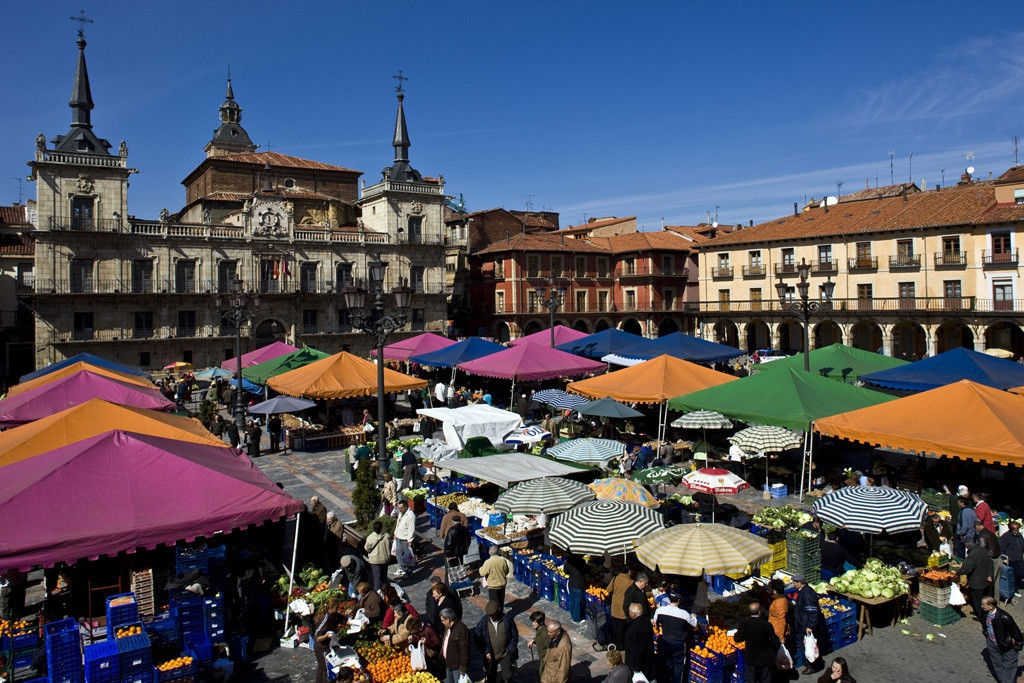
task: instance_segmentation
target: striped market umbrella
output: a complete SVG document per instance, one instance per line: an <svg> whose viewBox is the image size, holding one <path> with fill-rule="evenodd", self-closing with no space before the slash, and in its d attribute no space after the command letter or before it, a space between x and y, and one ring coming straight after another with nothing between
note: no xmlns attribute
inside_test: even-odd
<svg viewBox="0 0 1024 683"><path fill-rule="evenodd" d="M515 429L505 436L504 443L513 445L530 444L545 440L552 436L550 432L538 426L534 425Z"/></svg>
<svg viewBox="0 0 1024 683"><path fill-rule="evenodd" d="M662 467L653 467L641 470L631 474L631 479L636 482L651 485L663 485L677 483L687 474L688 470L677 466L666 466Z"/></svg>
<svg viewBox="0 0 1024 683"><path fill-rule="evenodd" d="M815 513L821 520L850 530L870 534L908 532L919 528L927 506L918 495L908 491L884 487L864 486L851 486L838 489L825 495L813 505Z"/></svg>
<svg viewBox="0 0 1024 683"><path fill-rule="evenodd" d="M750 452L779 452L793 448L797 448L803 444L803 437L796 433L781 427L761 425L742 429L727 440L735 444L745 451Z"/></svg>
<svg viewBox="0 0 1024 683"><path fill-rule="evenodd" d="M658 506L658 502L652 494L638 482L621 478L613 477L596 480L589 485L598 499L633 502L653 508Z"/></svg>
<svg viewBox="0 0 1024 683"><path fill-rule="evenodd" d="M687 474L682 478L681 484L689 490L713 494L734 494L750 487L749 483L730 471L718 468L703 468Z"/></svg>
<svg viewBox="0 0 1024 683"><path fill-rule="evenodd" d="M512 487L497 499L493 506L498 512L527 515L552 515L564 512L578 505L596 499L593 491L582 483L568 479L553 477L546 477L524 482Z"/></svg>
<svg viewBox="0 0 1024 683"><path fill-rule="evenodd" d="M605 417L623 419L639 417L644 417L642 413L610 397L603 398L588 402L575 409L582 415Z"/></svg>
<svg viewBox="0 0 1024 683"><path fill-rule="evenodd" d="M634 502L597 500L581 504L558 515L548 526L548 537L551 544L569 552L594 555L625 553L633 547L633 541L637 536L652 533L664 527L664 518L659 512Z"/></svg>
<svg viewBox="0 0 1024 683"><path fill-rule="evenodd" d="M683 415L672 422L671 426L679 428L723 429L727 429L733 426L731 421L719 412L707 410L697 410Z"/></svg>
<svg viewBox="0 0 1024 683"><path fill-rule="evenodd" d="M620 456L624 453L625 447L622 443L613 440L594 438L584 438L567 441L548 449L547 455L561 460L580 463L599 464Z"/></svg>
<svg viewBox="0 0 1024 683"><path fill-rule="evenodd" d="M533 400L563 410L575 410L576 408L589 402L587 398L556 389L544 389L536 392L533 396Z"/></svg>
<svg viewBox="0 0 1024 683"><path fill-rule="evenodd" d="M752 568L772 558L772 551L765 540L748 532L721 524L696 523L673 526L638 538L634 541L637 558L645 565L666 574L694 576L749 572Z"/></svg>

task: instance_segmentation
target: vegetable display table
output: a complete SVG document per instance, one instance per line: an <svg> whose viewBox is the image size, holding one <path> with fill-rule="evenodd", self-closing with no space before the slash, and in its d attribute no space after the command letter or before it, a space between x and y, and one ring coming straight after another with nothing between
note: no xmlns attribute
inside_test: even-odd
<svg viewBox="0 0 1024 683"><path fill-rule="evenodd" d="M866 598L859 595L829 591L858 605L858 641L862 638L865 632L869 635L873 635L873 626L869 608L901 601L907 597L906 593L887 598L882 597ZM898 625L901 612L898 603L894 608L892 626Z"/></svg>

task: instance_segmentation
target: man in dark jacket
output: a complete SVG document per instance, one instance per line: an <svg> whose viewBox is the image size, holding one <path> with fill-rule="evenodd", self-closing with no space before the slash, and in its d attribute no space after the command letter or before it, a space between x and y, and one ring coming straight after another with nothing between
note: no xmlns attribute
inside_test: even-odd
<svg viewBox="0 0 1024 683"><path fill-rule="evenodd" d="M276 414L268 418L267 427L270 443L270 453L277 453L280 447L280 439L282 428L282 421L280 416Z"/></svg>
<svg viewBox="0 0 1024 683"><path fill-rule="evenodd" d="M838 543L838 536L837 532L833 531L825 535L822 540L820 545L821 563L821 569L826 570L834 574L841 574L845 571L844 567L847 562L855 568L859 568L859 564L856 557L845 548Z"/></svg>
<svg viewBox="0 0 1024 683"><path fill-rule="evenodd" d="M583 596L585 585L586 564L581 556L574 554L569 554L564 567L567 577L567 586L569 594L568 601L569 611L572 621L579 623L583 621Z"/></svg>
<svg viewBox="0 0 1024 683"><path fill-rule="evenodd" d="M634 581L626 590L623 597L623 606L628 609L631 604L640 604L643 610L643 617L649 620L651 616L650 606L646 594L646 589L649 583L649 578L647 574L643 572L638 572Z"/></svg>
<svg viewBox="0 0 1024 683"><path fill-rule="evenodd" d="M444 551L445 557L452 560L457 560L460 564L463 558L468 552L471 542L470 532L467 527L458 522L450 526L444 540Z"/></svg>
<svg viewBox="0 0 1024 683"><path fill-rule="evenodd" d="M518 653L518 629L511 614L503 614L502 605L492 599L485 607L485 617L476 625L475 632L478 648L484 656L488 683L507 683L511 680Z"/></svg>
<svg viewBox="0 0 1024 683"><path fill-rule="evenodd" d="M1002 553L998 537L991 531L985 527L981 520L975 520L975 530L979 544L983 546L989 553L993 561L992 580L993 591L988 594L996 596L999 589L1001 574L1003 564L1001 558Z"/></svg>
<svg viewBox="0 0 1024 683"><path fill-rule="evenodd" d="M993 569L993 561L991 555L978 541L968 541L966 545L968 550L967 557L957 574L967 576L968 580L969 598L976 617L983 625L982 599L992 594L993 585L992 581Z"/></svg>
<svg viewBox="0 0 1024 683"><path fill-rule="evenodd" d="M992 597L985 597L982 601L982 608L984 612L983 627L990 661L997 683L1015 683L1017 677L1019 653L1024 645L1024 639L1018 626L1010 615L998 607L997 601Z"/></svg>
<svg viewBox="0 0 1024 683"><path fill-rule="evenodd" d="M232 420L227 421L224 427L224 432L227 436L229 444L234 448L238 448L240 441L240 437L239 430L233 418Z"/></svg>
<svg viewBox="0 0 1024 683"><path fill-rule="evenodd" d="M625 663L634 673L641 672L649 681L655 677L655 662L653 649L654 639L653 629L649 616L645 614L644 605L635 602L628 605L628 619L624 635L625 653Z"/></svg>
<svg viewBox="0 0 1024 683"><path fill-rule="evenodd" d="M1020 531L1020 524L1014 520L1008 523L1009 530L1000 537L1000 546L1002 554L1006 556L1008 563L1014 574L1014 589L1019 588L1024 580L1024 536Z"/></svg>
<svg viewBox="0 0 1024 683"><path fill-rule="evenodd" d="M416 487L418 478L418 461L414 452L410 449L403 448L400 461L403 468L403 478L401 486L402 490Z"/></svg>
<svg viewBox="0 0 1024 683"><path fill-rule="evenodd" d="M950 525L942 519L938 513L931 513L923 526L923 531L926 544L929 550L933 552L939 550L939 546L943 543L950 542L952 538L952 531Z"/></svg>
<svg viewBox="0 0 1024 683"><path fill-rule="evenodd" d="M746 683L771 683L780 641L773 628L764 617L764 611L759 603L754 602L749 605L749 617L741 621L734 636L737 643L745 643Z"/></svg>
<svg viewBox="0 0 1024 683"><path fill-rule="evenodd" d="M825 626L825 621L821 612L816 592L807 584L803 575L797 574L791 578L798 591L793 617L794 621L794 631L798 638L800 646L802 646L803 638L812 634L818 642L820 649L825 649L824 637L828 635ZM802 672L805 676L823 669L823 661L820 656L813 662L808 661Z"/></svg>
<svg viewBox="0 0 1024 683"><path fill-rule="evenodd" d="M469 649L470 633L468 627L459 619L451 608L443 608L440 612L440 619L444 629L442 640L441 656L445 665L447 676L447 683L455 683L461 675L467 674L469 661Z"/></svg>

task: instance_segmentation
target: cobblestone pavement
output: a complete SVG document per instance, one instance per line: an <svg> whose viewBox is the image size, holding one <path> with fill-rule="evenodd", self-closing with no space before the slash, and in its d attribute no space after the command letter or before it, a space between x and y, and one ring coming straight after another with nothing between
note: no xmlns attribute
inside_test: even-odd
<svg viewBox="0 0 1024 683"><path fill-rule="evenodd" d="M956 681L985 681L993 680L982 655L985 644L978 624L969 616L952 625L940 628L923 622L918 616L911 617L906 624L887 625L885 613L875 615L876 632L842 651L859 683L867 683L900 680L909 682ZM280 482L289 493L306 502L314 493L343 520L352 519L351 494L354 485L344 467L341 452L333 451L313 454L264 455L257 459L258 466L275 482ZM564 624L568 622L568 614L549 601L536 599L523 584L511 582L508 591L508 608L515 614L521 635L519 665L514 681L534 681L534 667L526 643L530 633L527 615L534 609L540 609ZM259 657L247 681L297 682L312 680L315 666L312 652L306 649L286 650L278 648ZM572 681L602 681L608 670L603 653L595 651L583 625L569 625L574 661ZM417 608L423 606L430 573L443 571L443 561L436 547L402 583ZM475 595L464 600L465 621L472 628L482 617L486 598ZM480 656L474 655L469 673L476 682L484 678ZM419 533L425 539L438 542L424 515L420 520ZM1023 600L1006 608L1018 622L1024 624ZM797 677L792 680L816 680L811 676Z"/></svg>

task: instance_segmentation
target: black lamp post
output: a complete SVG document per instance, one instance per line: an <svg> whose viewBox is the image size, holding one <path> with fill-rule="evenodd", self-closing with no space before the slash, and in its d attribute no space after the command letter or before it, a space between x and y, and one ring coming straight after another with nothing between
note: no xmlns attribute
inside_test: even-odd
<svg viewBox="0 0 1024 683"><path fill-rule="evenodd" d="M554 279L550 278L547 285L541 284L535 288L540 304L548 309L549 313L549 324L551 339L551 347L554 348L555 344L554 317L556 311L560 308L564 301L566 290L564 286L556 287L554 283Z"/></svg>
<svg viewBox="0 0 1024 683"><path fill-rule="evenodd" d="M803 258L797 268L799 279L796 286L798 298L794 300L788 299L787 286L780 273L776 287L780 302L780 309L786 311L792 311L800 313L803 326L804 369L809 372L809 326L811 314L823 309L829 310L835 285L830 275L822 286L822 300L810 300L808 278L811 266Z"/></svg>
<svg viewBox="0 0 1024 683"><path fill-rule="evenodd" d="M235 329L236 387L233 411L235 423L240 433L244 431L245 423L245 415L242 385L241 342L241 326L245 320L254 315L260 304L260 298L257 292L245 289L240 276L236 273L235 278L229 284L229 291L224 294L218 293L215 301L218 308L227 304L228 310L221 312L222 319L230 321Z"/></svg>
<svg viewBox="0 0 1024 683"><path fill-rule="evenodd" d="M355 287L346 288L342 291L345 306L352 316L352 324L354 328L368 334L372 339L377 352L377 379L378 425L377 430L378 462L382 475L387 464L384 379L384 346L389 335L406 324L413 291L403 283L392 290L398 312L396 316L385 315L383 296L384 275L387 265L378 255L368 265L371 291L374 295L374 301L371 308L365 313L367 290Z"/></svg>

